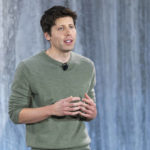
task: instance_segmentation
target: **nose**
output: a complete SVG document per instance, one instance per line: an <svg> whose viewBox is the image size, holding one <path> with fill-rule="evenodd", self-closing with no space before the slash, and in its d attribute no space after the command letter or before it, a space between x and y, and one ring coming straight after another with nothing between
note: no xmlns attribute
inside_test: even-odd
<svg viewBox="0 0 150 150"><path fill-rule="evenodd" d="M66 35L70 35L70 33L71 33L69 28L67 28L66 31Z"/></svg>

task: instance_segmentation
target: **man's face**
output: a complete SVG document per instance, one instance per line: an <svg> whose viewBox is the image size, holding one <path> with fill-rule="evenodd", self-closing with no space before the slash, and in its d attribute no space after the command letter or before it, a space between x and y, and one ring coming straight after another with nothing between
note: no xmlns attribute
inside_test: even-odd
<svg viewBox="0 0 150 150"><path fill-rule="evenodd" d="M72 18L68 16L66 17L64 17L56 19L55 24L53 27L52 25L50 38L51 48L53 49L60 50L58 51L66 52L71 51L74 47L74 46L76 39L76 29Z"/></svg>

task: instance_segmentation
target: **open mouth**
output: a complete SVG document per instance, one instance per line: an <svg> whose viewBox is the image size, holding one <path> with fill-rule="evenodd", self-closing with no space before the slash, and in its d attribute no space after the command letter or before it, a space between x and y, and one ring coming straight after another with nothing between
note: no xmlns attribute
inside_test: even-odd
<svg viewBox="0 0 150 150"><path fill-rule="evenodd" d="M72 39L68 39L63 41L68 45L68 44L72 44L73 40Z"/></svg>

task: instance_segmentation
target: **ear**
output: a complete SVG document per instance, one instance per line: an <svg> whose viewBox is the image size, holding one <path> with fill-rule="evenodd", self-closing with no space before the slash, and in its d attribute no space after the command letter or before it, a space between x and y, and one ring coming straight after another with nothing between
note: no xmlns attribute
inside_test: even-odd
<svg viewBox="0 0 150 150"><path fill-rule="evenodd" d="M51 36L46 32L44 34L46 40L50 41L51 40Z"/></svg>

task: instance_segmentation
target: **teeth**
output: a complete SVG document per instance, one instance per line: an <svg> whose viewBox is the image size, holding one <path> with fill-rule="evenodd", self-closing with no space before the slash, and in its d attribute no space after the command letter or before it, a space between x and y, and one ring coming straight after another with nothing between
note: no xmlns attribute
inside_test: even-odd
<svg viewBox="0 0 150 150"><path fill-rule="evenodd" d="M72 40L67 40L64 42L70 43L71 41Z"/></svg>

